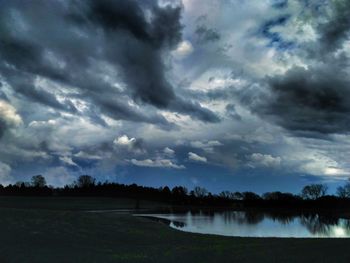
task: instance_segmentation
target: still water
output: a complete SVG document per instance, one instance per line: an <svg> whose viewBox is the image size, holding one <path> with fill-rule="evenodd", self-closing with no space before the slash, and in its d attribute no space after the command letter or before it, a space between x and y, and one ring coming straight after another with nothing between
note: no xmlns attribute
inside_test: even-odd
<svg viewBox="0 0 350 263"><path fill-rule="evenodd" d="M227 236L256 237L278 237L313 238L341 238L350 237L350 220L314 214L304 215L279 215L268 213L264 213L233 211L215 212L207 213L199 212L197 213L189 212L181 214L153 214L143 215L156 218L168 223L170 227L182 231L206 234L213 234Z"/></svg>

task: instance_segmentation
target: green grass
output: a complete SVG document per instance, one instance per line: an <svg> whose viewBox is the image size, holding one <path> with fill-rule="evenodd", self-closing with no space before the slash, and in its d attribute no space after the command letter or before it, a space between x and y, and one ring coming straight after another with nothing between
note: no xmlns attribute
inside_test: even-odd
<svg viewBox="0 0 350 263"><path fill-rule="evenodd" d="M48 198L0 197L0 262L130 262L246 262L350 262L350 239L289 239L267 238L235 238L205 235L187 233L174 230L163 224L144 218L132 216L128 214L110 213L89 213L84 210L127 208L135 208L135 201L128 199L94 198ZM160 205L150 202L141 202L141 207L154 208Z"/></svg>

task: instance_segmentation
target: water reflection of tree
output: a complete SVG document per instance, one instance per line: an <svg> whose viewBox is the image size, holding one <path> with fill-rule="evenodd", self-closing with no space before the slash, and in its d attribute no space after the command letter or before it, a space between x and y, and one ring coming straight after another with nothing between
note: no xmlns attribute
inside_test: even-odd
<svg viewBox="0 0 350 263"><path fill-rule="evenodd" d="M282 224L286 225L294 221L294 220L297 215L283 213L271 212L270 213L266 212L247 211L243 212L239 212L233 211L235 212L225 212L221 213L221 215L224 220L225 224L229 224L233 222L235 222L239 224L252 224L250 225L258 224L264 220L266 218L272 219L273 221L277 221Z"/></svg>
<svg viewBox="0 0 350 263"><path fill-rule="evenodd" d="M250 211L247 211L245 214L245 222L249 224L257 224L263 221L265 216L263 213L258 213Z"/></svg>
<svg viewBox="0 0 350 263"><path fill-rule="evenodd" d="M211 210L193 210L195 211L190 211L188 219L190 222L190 224L195 225L199 223L212 224L214 220L215 212Z"/></svg>
<svg viewBox="0 0 350 263"><path fill-rule="evenodd" d="M266 216L274 221L276 221L284 225L288 225L288 224L292 223L297 215L293 214L281 213L276 212L272 213L266 213Z"/></svg>
<svg viewBox="0 0 350 263"><path fill-rule="evenodd" d="M350 233L350 220L348 220L342 219L343 222L344 220L344 226L349 233Z"/></svg>
<svg viewBox="0 0 350 263"><path fill-rule="evenodd" d="M244 212L237 212L225 211L227 212L220 213L226 225L230 225L232 222L236 222L240 223L242 221L243 213Z"/></svg>
<svg viewBox="0 0 350 263"><path fill-rule="evenodd" d="M266 218L272 219L273 221L277 221L282 224L286 225L294 221L294 220L297 215L288 214L284 213L270 212L261 212L251 211L247 211L245 212L237 212L229 213L225 216L230 220L232 220L240 224L257 224L261 222Z"/></svg>
<svg viewBox="0 0 350 263"><path fill-rule="evenodd" d="M262 213L258 213L250 211L245 211L247 212L224 212L220 213L220 215L224 220L225 224L230 224L233 222L235 222L239 224L257 224L263 221L264 219L264 214Z"/></svg>
<svg viewBox="0 0 350 263"><path fill-rule="evenodd" d="M225 224L228 225L232 224L232 222L235 222L239 224L244 224L245 222L245 212L223 212L219 214L221 215L224 220Z"/></svg>
<svg viewBox="0 0 350 263"><path fill-rule="evenodd" d="M173 225L178 228L183 228L186 224L182 222L176 221L172 221Z"/></svg>
<svg viewBox="0 0 350 263"><path fill-rule="evenodd" d="M332 226L337 226L339 222L339 219L335 217L329 216L321 216L317 214L310 214L308 215L301 215L300 220L301 224L305 226L308 230L308 231L314 235L318 235L329 236L331 235Z"/></svg>

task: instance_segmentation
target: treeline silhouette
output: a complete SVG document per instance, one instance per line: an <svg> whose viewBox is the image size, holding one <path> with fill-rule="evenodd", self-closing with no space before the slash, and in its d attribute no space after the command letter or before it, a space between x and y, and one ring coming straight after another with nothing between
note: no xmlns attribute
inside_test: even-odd
<svg viewBox="0 0 350 263"><path fill-rule="evenodd" d="M218 194L212 194L204 188L196 186L191 192L185 187L181 186L177 186L171 189L168 186L157 188L141 186L134 184L128 185L111 182L97 182L96 179L89 175L81 175L73 184L62 187L55 187L47 185L45 177L41 175L37 175L32 177L30 182L19 182L5 186L0 185L0 195L5 196L81 196L108 197L119 197L149 200L164 202L176 205L199 206L209 206L226 207L230 206L238 208L251 207L262 207L307 208L322 208L343 209L350 208L350 180L337 189L337 195L327 195L327 186L323 184L313 184L305 186L298 195L290 193L274 192L269 192L259 195L253 192L236 192L224 191Z"/></svg>

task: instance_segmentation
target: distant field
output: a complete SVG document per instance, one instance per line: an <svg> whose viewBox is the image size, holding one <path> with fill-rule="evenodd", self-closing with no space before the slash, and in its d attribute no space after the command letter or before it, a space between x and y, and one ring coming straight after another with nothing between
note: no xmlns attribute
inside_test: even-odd
<svg viewBox="0 0 350 263"><path fill-rule="evenodd" d="M82 197L31 197L33 196L26 197L14 196L4 197L0 196L0 208L8 208L31 209L56 210L69 210L76 211L97 210L130 209L134 209L137 207L147 209L156 209L160 207L167 207L164 204L150 201L143 200L139 200L124 198Z"/></svg>
<svg viewBox="0 0 350 263"><path fill-rule="evenodd" d="M186 233L174 230L163 224L128 214L110 213L89 213L82 210L111 209L134 209L137 201L129 199L97 198L66 198L4 197L0 197L0 262L131 262L276 262L350 262L350 239L285 239L269 238L234 238ZM158 208L161 204L142 201L137 204L140 208Z"/></svg>

